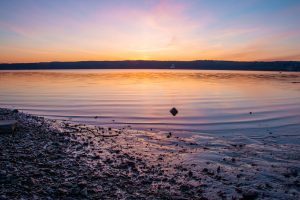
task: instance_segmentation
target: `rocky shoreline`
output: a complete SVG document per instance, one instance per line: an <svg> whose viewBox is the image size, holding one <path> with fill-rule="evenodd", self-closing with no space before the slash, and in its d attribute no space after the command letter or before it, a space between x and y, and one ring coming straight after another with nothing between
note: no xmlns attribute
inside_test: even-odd
<svg viewBox="0 0 300 200"><path fill-rule="evenodd" d="M278 155L274 152L273 159L264 155L269 155L271 146L264 145L262 149L244 142L229 142L225 140L207 137L185 137L172 133L158 133L134 130L129 126L118 129L77 124L66 121L52 120L7 109L0 109L0 120L17 120L18 123L14 134L0 134L0 199L245 199L298 199L300 194L299 167L300 169L299 145L293 146L272 146L272 148L282 148ZM287 148L285 152L283 148Z"/></svg>

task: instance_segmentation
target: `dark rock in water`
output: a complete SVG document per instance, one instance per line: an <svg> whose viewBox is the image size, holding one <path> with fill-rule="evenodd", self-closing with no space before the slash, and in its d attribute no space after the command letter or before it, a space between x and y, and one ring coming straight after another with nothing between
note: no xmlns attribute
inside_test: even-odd
<svg viewBox="0 0 300 200"><path fill-rule="evenodd" d="M96 119L99 117L97 116L93 117Z"/></svg>
<svg viewBox="0 0 300 200"><path fill-rule="evenodd" d="M249 112L250 115L254 113L250 112Z"/></svg>
<svg viewBox="0 0 300 200"><path fill-rule="evenodd" d="M178 110L174 107L170 110L170 113L174 116L176 116L178 114Z"/></svg>
<svg viewBox="0 0 300 200"><path fill-rule="evenodd" d="M167 138L169 138L173 135L172 134L170 131L167 136Z"/></svg>

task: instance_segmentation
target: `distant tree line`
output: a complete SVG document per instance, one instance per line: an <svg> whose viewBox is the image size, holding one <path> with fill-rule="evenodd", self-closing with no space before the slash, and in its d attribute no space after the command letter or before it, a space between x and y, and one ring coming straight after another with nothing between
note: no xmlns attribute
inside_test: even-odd
<svg viewBox="0 0 300 200"><path fill-rule="evenodd" d="M270 71L300 71L300 61L285 61L263 62L249 62L227 61L200 60L192 61L151 61L137 60L135 61L90 61L68 62L52 62L30 63L1 64L0 65L0 70L18 70L51 69L168 69L172 68L179 69L220 70L247 70Z"/></svg>

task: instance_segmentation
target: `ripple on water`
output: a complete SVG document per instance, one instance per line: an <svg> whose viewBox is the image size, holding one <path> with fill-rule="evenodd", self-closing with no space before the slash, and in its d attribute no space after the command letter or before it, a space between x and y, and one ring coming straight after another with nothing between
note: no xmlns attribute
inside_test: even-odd
<svg viewBox="0 0 300 200"><path fill-rule="evenodd" d="M52 118L66 119L84 123L92 124L122 126L130 124L143 129L151 128L158 129L179 130L214 133L216 134L237 132L250 133L257 133L280 130L284 127L288 130L292 127L295 132L300 131L300 85L292 83L300 81L300 73L256 72L221 71L170 70L53 70L49 71L0 71L0 106L18 108L26 112L46 116ZM175 107L180 111L176 117L170 116L169 109Z"/></svg>

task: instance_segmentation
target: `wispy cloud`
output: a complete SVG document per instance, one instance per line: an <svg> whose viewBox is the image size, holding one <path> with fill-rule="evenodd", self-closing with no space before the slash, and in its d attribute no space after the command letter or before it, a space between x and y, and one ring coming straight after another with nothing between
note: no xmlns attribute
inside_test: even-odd
<svg viewBox="0 0 300 200"><path fill-rule="evenodd" d="M6 53L6 60L30 60L45 59L44 61L58 60L87 59L91 60L138 59L182 60L205 59L252 60L275 59L298 59L300 36L300 26L296 19L300 17L300 5L288 0L274 5L267 1L254 1L231 3L232 2L163 0L127 1L93 1L89 2L81 1L51 1L35 3L22 3L18 4L13 0L6 3L0 2L0 6L7 12L0 13L0 44ZM13 13L12 8L20 8ZM8 51L15 55L9 56Z"/></svg>

